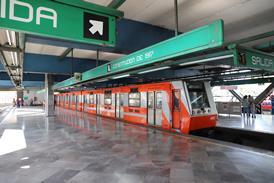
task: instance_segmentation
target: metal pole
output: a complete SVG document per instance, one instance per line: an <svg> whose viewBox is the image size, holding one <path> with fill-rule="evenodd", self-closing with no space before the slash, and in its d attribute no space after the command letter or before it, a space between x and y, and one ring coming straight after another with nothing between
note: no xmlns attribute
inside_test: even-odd
<svg viewBox="0 0 274 183"><path fill-rule="evenodd" d="M71 65L71 77L75 76L74 75L74 73L73 73L74 71L73 66L74 68L74 62L73 64L74 60L74 51L72 48L71 53L71 58L72 56Z"/></svg>
<svg viewBox="0 0 274 183"><path fill-rule="evenodd" d="M174 7L175 21L175 37L176 35L177 37L179 28L178 23L178 0L174 0Z"/></svg>

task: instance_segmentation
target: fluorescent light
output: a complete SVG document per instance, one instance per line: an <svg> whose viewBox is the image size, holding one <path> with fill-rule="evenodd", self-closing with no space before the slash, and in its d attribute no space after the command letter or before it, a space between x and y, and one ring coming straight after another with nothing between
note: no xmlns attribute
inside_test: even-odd
<svg viewBox="0 0 274 183"><path fill-rule="evenodd" d="M9 45L12 45L11 38L8 30L6 30L6 33L8 40Z"/></svg>
<svg viewBox="0 0 274 183"><path fill-rule="evenodd" d="M12 43L16 43L16 39L15 32L13 31L11 31L11 39Z"/></svg>
<svg viewBox="0 0 274 183"><path fill-rule="evenodd" d="M97 82L104 82L109 80L107 79L103 79L96 81Z"/></svg>
<svg viewBox="0 0 274 183"><path fill-rule="evenodd" d="M171 68L168 66L164 66L166 67L162 67L148 70L139 72L138 74L143 74L152 72L166 69Z"/></svg>
<svg viewBox="0 0 274 183"><path fill-rule="evenodd" d="M24 165L26 166L22 166L19 168L24 169L29 169L30 167L30 165Z"/></svg>
<svg viewBox="0 0 274 183"><path fill-rule="evenodd" d="M221 59L230 58L234 56L235 55L230 54L232 55L227 55L216 57L209 58L205 59L198 60L185 63L178 64L181 66L185 66L188 65L195 64L208 61L220 60Z"/></svg>
<svg viewBox="0 0 274 183"><path fill-rule="evenodd" d="M124 74L126 75L122 75L111 78L113 79L118 79L128 77L131 75L129 74Z"/></svg>
<svg viewBox="0 0 274 183"><path fill-rule="evenodd" d="M228 71L220 74L223 75L235 74L240 73L247 73L251 71L252 70L241 70L237 71Z"/></svg>
<svg viewBox="0 0 274 183"><path fill-rule="evenodd" d="M14 56L15 64L18 65L18 63L17 52L14 52Z"/></svg>
<svg viewBox="0 0 274 183"><path fill-rule="evenodd" d="M13 64L14 66L15 64L14 56L13 52L10 52Z"/></svg>

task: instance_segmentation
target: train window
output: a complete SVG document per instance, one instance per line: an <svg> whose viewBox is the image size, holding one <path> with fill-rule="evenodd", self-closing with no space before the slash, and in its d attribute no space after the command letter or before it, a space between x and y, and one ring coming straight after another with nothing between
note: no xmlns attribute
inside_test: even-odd
<svg viewBox="0 0 274 183"><path fill-rule="evenodd" d="M156 95L156 107L157 109L161 109L162 107L162 93L161 92L157 92Z"/></svg>
<svg viewBox="0 0 274 183"><path fill-rule="evenodd" d="M66 95L66 102L69 102L69 95Z"/></svg>
<svg viewBox="0 0 274 183"><path fill-rule="evenodd" d="M104 104L107 105L111 105L112 103L112 94L110 93L105 93L104 98Z"/></svg>
<svg viewBox="0 0 274 183"><path fill-rule="evenodd" d="M76 102L76 97L74 93L72 97L72 102Z"/></svg>
<svg viewBox="0 0 274 183"><path fill-rule="evenodd" d="M208 97L207 96L205 88L203 83L188 83L187 85L189 93L189 94L191 105L193 109L197 109L209 107Z"/></svg>
<svg viewBox="0 0 274 183"><path fill-rule="evenodd" d="M148 108L154 108L154 93L149 92L148 95Z"/></svg>
<svg viewBox="0 0 274 183"><path fill-rule="evenodd" d="M94 104L94 95L93 94L89 94L89 102L90 104Z"/></svg>
<svg viewBox="0 0 274 183"><path fill-rule="evenodd" d="M132 107L140 107L140 100L141 96L140 98L140 93L129 93L129 106Z"/></svg>
<svg viewBox="0 0 274 183"><path fill-rule="evenodd" d="M89 104L89 95L84 95L84 102L85 104Z"/></svg>
<svg viewBox="0 0 274 183"><path fill-rule="evenodd" d="M78 103L82 103L82 95L79 95L78 98Z"/></svg>
<svg viewBox="0 0 274 183"><path fill-rule="evenodd" d="M180 108L180 90L175 90L173 93L173 106L174 110L179 110Z"/></svg>

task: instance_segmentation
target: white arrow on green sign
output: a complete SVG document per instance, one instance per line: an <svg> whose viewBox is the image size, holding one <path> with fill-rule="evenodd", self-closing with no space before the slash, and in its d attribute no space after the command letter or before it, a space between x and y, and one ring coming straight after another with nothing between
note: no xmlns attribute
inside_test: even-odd
<svg viewBox="0 0 274 183"><path fill-rule="evenodd" d="M115 46L116 42L116 18L113 16L91 11L80 7L73 6L59 2L48 0L0 0L0 28L10 29L16 31L63 39L101 45Z"/></svg>

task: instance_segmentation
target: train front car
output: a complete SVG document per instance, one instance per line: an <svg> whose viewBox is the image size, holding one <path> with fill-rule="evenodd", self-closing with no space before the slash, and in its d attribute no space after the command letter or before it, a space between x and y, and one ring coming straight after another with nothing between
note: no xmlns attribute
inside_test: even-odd
<svg viewBox="0 0 274 183"><path fill-rule="evenodd" d="M178 129L183 133L188 133L191 131L207 128L214 127L216 126L217 118L217 112L215 103L214 103L209 82L193 82L177 81L172 82L173 92L173 128Z"/></svg>

